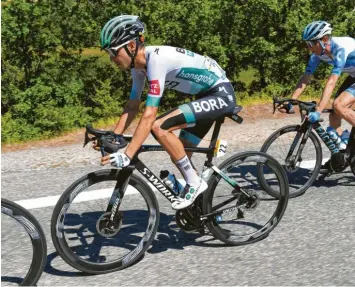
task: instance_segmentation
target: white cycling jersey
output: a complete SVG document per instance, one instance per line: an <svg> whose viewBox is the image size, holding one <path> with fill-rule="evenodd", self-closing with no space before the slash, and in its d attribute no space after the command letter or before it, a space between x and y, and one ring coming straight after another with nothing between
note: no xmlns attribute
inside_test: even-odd
<svg viewBox="0 0 355 287"><path fill-rule="evenodd" d="M200 55L185 49L168 46L149 46L145 48L146 58L146 70L133 68L131 71L132 73L133 82L130 99L140 99L144 86L146 76L148 79L149 85L149 89L146 106L159 106L159 103L165 89L172 89L183 93L192 95L204 93L219 84L225 82L229 82L225 75L225 71L219 66L217 62L209 57Z"/></svg>
<svg viewBox="0 0 355 287"><path fill-rule="evenodd" d="M322 60L333 66L331 73L332 74L340 75L343 72L355 77L355 39L350 37L331 37L331 56L324 55L320 56L313 53L311 56L307 66L305 74L312 75Z"/></svg>

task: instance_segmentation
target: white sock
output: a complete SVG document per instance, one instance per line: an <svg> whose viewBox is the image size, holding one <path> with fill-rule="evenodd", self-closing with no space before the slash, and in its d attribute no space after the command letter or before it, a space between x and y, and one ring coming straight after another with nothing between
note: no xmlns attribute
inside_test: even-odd
<svg viewBox="0 0 355 287"><path fill-rule="evenodd" d="M176 165L182 174L187 184L188 184L191 186L198 186L200 182L200 179L193 167L187 155L186 154L183 158L175 162Z"/></svg>

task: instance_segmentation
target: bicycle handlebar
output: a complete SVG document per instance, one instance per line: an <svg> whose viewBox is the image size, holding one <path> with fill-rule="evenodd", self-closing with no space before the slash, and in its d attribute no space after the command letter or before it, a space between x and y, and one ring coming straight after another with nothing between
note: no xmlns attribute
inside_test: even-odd
<svg viewBox="0 0 355 287"><path fill-rule="evenodd" d="M289 98L280 99L276 97L274 97L273 100L273 113L275 113L277 107L278 107L286 103L290 103L293 105L298 105L300 106L300 110L305 110L308 112L314 111L316 107L316 101L306 102L295 99Z"/></svg>
<svg viewBox="0 0 355 287"><path fill-rule="evenodd" d="M110 153L114 153L123 148L127 146L128 142L133 138L130 136L125 136L117 134L116 134L112 131L98 130L93 128L92 125L87 125L86 127L84 143L83 147L85 147L90 141L94 141L97 140L97 144L101 151L104 156L104 152ZM89 135L93 135L93 137L89 137Z"/></svg>

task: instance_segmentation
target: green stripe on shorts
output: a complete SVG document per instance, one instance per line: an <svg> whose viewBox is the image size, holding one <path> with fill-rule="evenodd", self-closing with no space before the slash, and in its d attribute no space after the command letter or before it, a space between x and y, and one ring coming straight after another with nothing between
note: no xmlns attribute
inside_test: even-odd
<svg viewBox="0 0 355 287"><path fill-rule="evenodd" d="M191 109L187 104L184 104L178 107L183 113L187 124L192 124L196 123L196 120L194 115Z"/></svg>

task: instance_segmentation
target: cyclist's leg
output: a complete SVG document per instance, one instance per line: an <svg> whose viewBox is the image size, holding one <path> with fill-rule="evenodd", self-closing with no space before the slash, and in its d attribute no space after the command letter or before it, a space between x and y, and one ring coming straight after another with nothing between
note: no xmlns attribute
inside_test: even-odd
<svg viewBox="0 0 355 287"><path fill-rule="evenodd" d="M342 103L341 105L342 100L336 100L346 91L351 91L351 86L352 88L355 84L355 78L349 75L344 81L338 90L335 95L335 99L333 105L335 112L336 113L331 113L329 114L329 118L330 126L331 126L336 129L339 135L343 134L342 133L341 122L342 117L343 119L342 110Z"/></svg>
<svg viewBox="0 0 355 287"><path fill-rule="evenodd" d="M355 112L352 108L355 102L355 82L353 85L348 88L336 98L333 105L336 112L339 114L347 121L353 126L355 126Z"/></svg>
<svg viewBox="0 0 355 287"><path fill-rule="evenodd" d="M159 143L162 144L174 161L181 159L186 154L184 150L183 145L179 139L171 132L175 130L195 127L197 123L213 122L218 118L224 115L230 114L234 110L235 104L234 89L228 81L217 86L203 96L196 100L173 109L158 117L153 126L152 131Z"/></svg>
<svg viewBox="0 0 355 287"><path fill-rule="evenodd" d="M208 132L213 124L213 121L207 121L202 123L198 122L196 126L188 128L182 129L180 133L179 138L182 142L185 148L186 147L197 147L201 141L205 136ZM194 153L190 152L186 152L187 156L191 159L192 154Z"/></svg>
<svg viewBox="0 0 355 287"><path fill-rule="evenodd" d="M172 110L158 118L154 124L152 130L157 139L167 151L183 175L187 183L182 200L173 204L173 208L178 209L184 208L190 205L198 195L204 191L207 187L206 183L199 178L196 172L192 167L191 163L186 154L182 142L171 132L177 129L182 129L194 127L199 123L213 122L218 118L224 115L231 114L235 106L235 100L234 91L230 83L221 83L209 91L199 99L180 106L176 109ZM196 177L198 180L198 187L196 183Z"/></svg>
<svg viewBox="0 0 355 287"><path fill-rule="evenodd" d="M157 118L153 125L152 130L153 135L159 143L163 146L170 156L173 162L175 162L180 159L186 155L183 144L182 143L172 131L185 128L188 126L186 122L185 118L182 112L177 108L175 108L163 114L157 117Z"/></svg>
<svg viewBox="0 0 355 287"><path fill-rule="evenodd" d="M339 115L334 109L334 112L329 113L329 125L335 129L340 136L342 133L341 121L342 119L341 115Z"/></svg>

